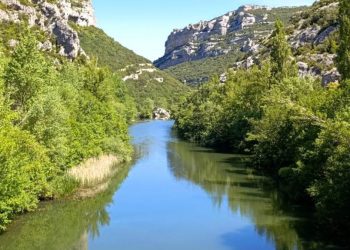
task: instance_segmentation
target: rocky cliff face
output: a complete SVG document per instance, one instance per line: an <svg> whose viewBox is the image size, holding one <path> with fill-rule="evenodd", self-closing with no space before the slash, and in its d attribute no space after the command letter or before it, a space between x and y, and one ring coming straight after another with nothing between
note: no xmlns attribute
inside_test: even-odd
<svg viewBox="0 0 350 250"><path fill-rule="evenodd" d="M339 6L337 0L320 0L308 7L270 9L266 7L247 5L212 20L188 26L183 29L173 31L166 42L165 55L153 63L158 67L172 74L182 81L194 85L208 81L213 74L220 75L226 68L248 68L265 60L269 50L266 46L270 35L274 28L275 17L279 17L284 22L287 29L289 43L292 48L301 76L313 75L321 77L323 85L339 80L339 75L335 67L335 52L338 29L337 15Z"/></svg>
<svg viewBox="0 0 350 250"><path fill-rule="evenodd" d="M29 26L37 26L43 31L49 33L56 41L56 43L59 48L59 54L70 58L74 58L81 54L85 54L80 45L80 41L77 32L69 25L70 21L80 26L95 26L96 23L91 0L57 0L53 1L37 0L28 1L8 0L0 0L0 22L17 23L27 20ZM53 46L49 40L39 46L45 50L51 50ZM26 1L26 5L22 3Z"/></svg>
<svg viewBox="0 0 350 250"><path fill-rule="evenodd" d="M314 76L318 76L322 78L322 84L326 85L332 82L336 82L340 80L340 75L336 68L336 44L339 25L337 18L338 14L339 4L337 0L323 0L319 1L316 1L313 6L293 17L291 21L293 25L293 31L288 39L296 58L300 76L306 76L310 75Z"/></svg>
<svg viewBox="0 0 350 250"><path fill-rule="evenodd" d="M337 19L339 4L337 0L321 0L315 2L312 6L294 15L289 22L289 33L288 40L293 52L299 70L299 74L301 77L310 76L321 77L323 86L332 82L336 82L340 80L340 75L336 68L336 39L339 27ZM263 57L264 51L257 51L257 52L247 56L245 60L235 63L234 67L238 67L248 68L255 64L259 63Z"/></svg>
<svg viewBox="0 0 350 250"><path fill-rule="evenodd" d="M239 8L235 11L230 12L222 16L215 18L210 21L203 21L196 24L189 25L183 29L175 29L169 36L165 46L165 55L161 58L155 61L155 65L162 69L166 68L189 61L198 60L209 57L214 57L226 54L233 50L241 50L247 52L257 50L259 46L255 43L261 38L268 35L272 30L271 25L273 22L272 9L266 7L249 5L246 5Z"/></svg>

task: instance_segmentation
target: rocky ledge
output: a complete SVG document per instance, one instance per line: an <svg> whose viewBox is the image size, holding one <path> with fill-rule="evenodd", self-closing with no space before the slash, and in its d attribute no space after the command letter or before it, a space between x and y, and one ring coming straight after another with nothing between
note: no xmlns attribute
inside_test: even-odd
<svg viewBox="0 0 350 250"><path fill-rule="evenodd" d="M171 117L170 112L168 111L163 108L155 108L153 111L153 119L158 120L169 120Z"/></svg>
<svg viewBox="0 0 350 250"><path fill-rule="evenodd" d="M310 24L311 17L307 18L304 18L305 15L301 15L300 13L296 23L292 27L293 29L291 33L288 37L288 41L294 53L296 62L299 72L299 77L305 77L312 76L321 78L322 85L326 86L330 83L338 82L342 78L336 68L336 55L326 51L322 51L322 47L327 47L323 44L335 33L338 32L339 26L338 22L328 17L328 23L322 23L322 26L316 23ZM262 62L260 59L265 51L257 49L251 53L247 54L244 60L233 63L233 70L240 68L247 69ZM313 8L313 14L317 17L327 14L330 16L338 11L339 3L335 0L333 2L316 7ZM259 48L264 47L259 44ZM309 48L314 48L313 50Z"/></svg>
<svg viewBox="0 0 350 250"><path fill-rule="evenodd" d="M95 26L96 22L91 0L82 0L78 1L68 0L58 0L52 3L54 1L34 0L27 4L22 4L21 1L15 0L0 0L1 5L0 12L0 22L19 23L24 20L28 20L28 25L32 27L36 25L43 31L48 33L56 38L57 44L59 47L59 54L70 58L74 58L81 54L85 54L80 45L80 41L77 33L69 24L70 21L80 26ZM51 48L52 44L50 45L46 42L45 48Z"/></svg>
<svg viewBox="0 0 350 250"><path fill-rule="evenodd" d="M265 34L271 32L269 17L271 9L267 7L251 5L243 5L235 11L231 11L224 15L213 19L209 21L202 21L196 24L191 24L182 29L175 29L169 36L165 45L165 55L154 62L155 66L164 69L184 62L203 59L203 58L219 56L226 54L237 47L243 51L247 52L251 50L257 50L258 46L254 43ZM255 25L266 25L266 30L263 29L258 32L247 34L243 31Z"/></svg>

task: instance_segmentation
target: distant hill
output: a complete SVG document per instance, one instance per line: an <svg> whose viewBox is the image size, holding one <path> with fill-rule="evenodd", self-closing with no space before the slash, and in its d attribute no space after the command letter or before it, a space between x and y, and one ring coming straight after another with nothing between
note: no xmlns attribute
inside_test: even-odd
<svg viewBox="0 0 350 250"><path fill-rule="evenodd" d="M149 63L150 61L136 54L132 51L126 48L112 38L107 35L103 30L98 28L94 26L90 26L86 27L76 26L77 31L81 42L81 46L88 55L94 57L98 59L98 63L104 66L107 66L114 71L117 71L131 64L142 63Z"/></svg>
<svg viewBox="0 0 350 250"><path fill-rule="evenodd" d="M274 27L274 19L279 18L286 24L288 35L288 40L299 68L300 76L312 75L321 78L323 85L339 80L340 76L335 67L335 52L337 47L338 25L337 17L338 11L338 0L318 0L310 7L276 8L270 9L266 7L256 6L242 6L237 10L212 20L192 25L180 30L173 30L166 43L166 55L154 62L157 67L161 68L181 81L190 85L196 85L207 81L214 75L219 75L224 81L227 69L248 68L264 60L268 54L269 37Z"/></svg>
<svg viewBox="0 0 350 250"><path fill-rule="evenodd" d="M183 82L193 85L207 81L214 74L220 74L230 67L233 67L234 63L243 59L245 55L258 51L261 47L260 41L270 35L274 28L274 22L276 18L280 18L283 22L287 23L292 16L305 7L283 8L272 8L261 6L249 5L245 5L224 15L213 19L209 21L203 21L196 24L192 24L182 29L175 29L169 36L165 46L165 55L154 62L155 66L164 69Z"/></svg>
<svg viewBox="0 0 350 250"><path fill-rule="evenodd" d="M126 83L131 93L134 97L138 108L142 116L146 116L150 113L144 107L159 106L170 109L172 105L176 103L180 97L190 90L189 88L169 74L154 67L150 61L136 54L132 51L124 47L119 43L104 33L104 31L93 26L87 27L76 27L81 41L81 46L88 55L96 58L99 65L108 67L119 74Z"/></svg>

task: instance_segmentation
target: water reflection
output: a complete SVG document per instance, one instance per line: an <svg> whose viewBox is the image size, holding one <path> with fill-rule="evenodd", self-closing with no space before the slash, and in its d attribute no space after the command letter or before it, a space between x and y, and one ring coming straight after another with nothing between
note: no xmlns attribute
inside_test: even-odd
<svg viewBox="0 0 350 250"><path fill-rule="evenodd" d="M269 179L254 174L254 171L246 167L247 158L242 156L216 153L210 150L201 148L185 142L178 141L168 143L168 152L169 166L174 176L179 180L186 180L199 186L209 194L214 205L220 207L226 199L229 207L232 212L250 220L255 229L255 233L257 233L275 246L275 249L282 250L307 249L332 249L322 246L318 243L306 238L310 226L310 222L305 219L287 214L280 209L282 205L277 192L273 189ZM255 240L254 232L249 232L248 228L246 231L228 232L222 235L222 240L224 244L232 249L251 249L251 242ZM305 234L305 238L301 238L298 228L302 228Z"/></svg>
<svg viewBox="0 0 350 250"><path fill-rule="evenodd" d="M81 201L63 201L44 204L39 211L21 217L10 227L8 232L0 236L0 250L84 250L88 249L109 250L113 249L130 250L272 250L309 250L330 249L321 246L309 233L311 224L292 213L285 213L286 209L281 209L282 202L268 179L257 175L252 170L245 167L247 158L237 155L219 154L207 149L200 148L188 143L182 142L171 136L172 122L148 122L133 125L129 131L134 137L134 144L138 160L129 166L111 180L108 190L95 198Z"/></svg>
<svg viewBox="0 0 350 250"><path fill-rule="evenodd" d="M110 221L110 217L105 208L113 202L113 195L127 175L129 170L127 165L120 174L111 179L109 188L100 195L94 198L79 201L67 200L69 201L51 202L43 204L37 212L22 216L10 226L8 232L0 236L0 250L58 250L88 250L88 237L98 237L100 233L99 230L101 226L108 225Z"/></svg>

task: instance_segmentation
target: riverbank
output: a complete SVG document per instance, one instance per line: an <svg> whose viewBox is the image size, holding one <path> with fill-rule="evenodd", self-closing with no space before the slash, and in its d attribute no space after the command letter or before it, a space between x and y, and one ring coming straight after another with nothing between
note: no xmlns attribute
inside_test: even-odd
<svg viewBox="0 0 350 250"><path fill-rule="evenodd" d="M151 121L134 124L128 130L133 139L135 161L125 164L117 164L118 173L111 177L109 187L104 191L90 198L82 199L62 198L54 201L41 203L37 211L19 217L0 238L0 250L13 250L24 249L28 250L45 249L55 250L68 249L79 249L102 250L109 249L138 250L152 250L156 247L169 250L187 249L218 250L236 249L240 250L251 249L271 250L280 249L295 249L299 250L314 249L337 249L328 246L314 234L315 230L314 224L307 218L291 210L286 212L277 191L270 183L270 179L256 174L253 169L247 168L246 158L236 154L220 153L181 140L172 130L173 121Z"/></svg>
<svg viewBox="0 0 350 250"><path fill-rule="evenodd" d="M89 159L76 167L75 167L67 171L67 176L72 179L79 184L77 188L73 193L73 197L81 199L86 198L90 198L106 190L110 183L110 178L115 175L122 170L125 162L122 158L117 156L111 155L103 155L98 157Z"/></svg>
<svg viewBox="0 0 350 250"><path fill-rule="evenodd" d="M71 196L58 198L50 201L40 203L35 211L17 216L4 233L0 235L0 250L13 250L24 249L28 250L41 249L59 250L66 249L90 249L91 246L87 247L87 235L91 235L99 234L99 228L109 222L109 216L106 208L113 204L113 197L129 174L132 162L122 163L114 165L113 169L118 168L116 174L110 176L104 188L90 197L80 198L75 198Z"/></svg>

